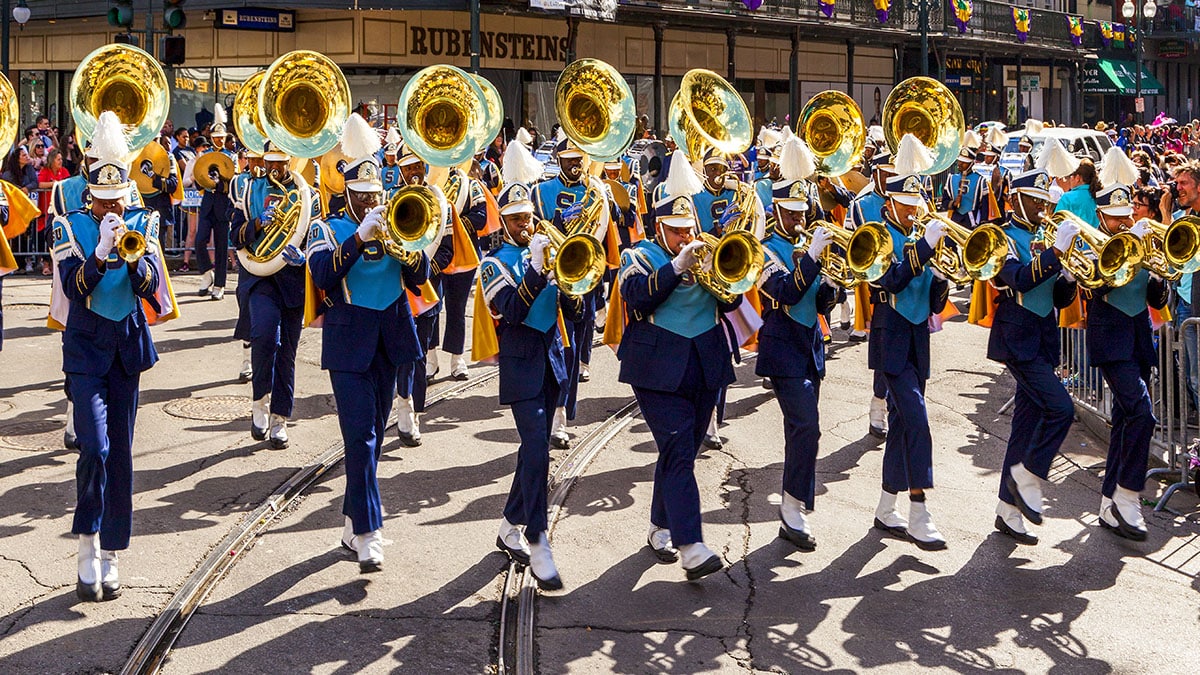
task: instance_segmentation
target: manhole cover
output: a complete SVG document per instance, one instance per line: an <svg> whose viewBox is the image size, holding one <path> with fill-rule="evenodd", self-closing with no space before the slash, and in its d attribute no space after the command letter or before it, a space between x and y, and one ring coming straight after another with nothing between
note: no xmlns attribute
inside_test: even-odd
<svg viewBox="0 0 1200 675"><path fill-rule="evenodd" d="M0 444L11 448L27 450L45 450L62 448L62 433L66 422L53 420L37 420L11 423L0 426Z"/></svg>
<svg viewBox="0 0 1200 675"><path fill-rule="evenodd" d="M229 421L249 418L251 413L251 398L243 396L211 396L176 400L169 402L163 406L165 412L178 418L205 421Z"/></svg>

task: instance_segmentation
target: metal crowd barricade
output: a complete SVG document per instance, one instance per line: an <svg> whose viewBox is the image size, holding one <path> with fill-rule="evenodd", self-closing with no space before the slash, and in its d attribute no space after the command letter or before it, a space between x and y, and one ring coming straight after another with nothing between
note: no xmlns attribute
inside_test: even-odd
<svg viewBox="0 0 1200 675"><path fill-rule="evenodd" d="M1196 371L1200 363L1187 363L1184 335L1192 329L1200 328L1200 317L1188 319L1178 328L1168 324L1154 332L1157 364L1153 367L1149 384L1154 415L1158 421L1152 441L1152 447L1161 453L1167 466L1148 470L1147 477L1180 474L1179 480L1168 487L1154 508L1162 511L1173 494L1182 488L1191 487L1190 465L1200 441L1197 425L1197 403L1188 389L1188 371ZM1061 357L1063 382L1078 408L1111 425L1112 396L1098 369L1087 365L1085 329L1061 329ZM1189 338L1200 353L1200 329Z"/></svg>

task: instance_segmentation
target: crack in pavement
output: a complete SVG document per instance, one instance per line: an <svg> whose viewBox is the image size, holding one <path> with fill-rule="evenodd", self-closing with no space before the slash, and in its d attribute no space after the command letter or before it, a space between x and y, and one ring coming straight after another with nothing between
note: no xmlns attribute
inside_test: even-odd
<svg viewBox="0 0 1200 675"><path fill-rule="evenodd" d="M742 520L744 528L742 564L748 580L748 595L743 613L741 630L745 635L745 646L746 660L734 658L748 671L753 671L754 660L752 646L754 637L749 618L754 607L756 595L756 580L749 563L751 540L750 513L751 509L750 498L755 493L750 484L750 469L743 468L738 471L737 481L743 493L742 506Z"/></svg>
<svg viewBox="0 0 1200 675"><path fill-rule="evenodd" d="M55 589L56 587L52 585L44 583L38 579L33 570L24 561L0 554L0 560L15 563L22 567L33 581L37 585L47 589Z"/></svg>
<svg viewBox="0 0 1200 675"><path fill-rule="evenodd" d="M679 633L687 635L692 635L721 642L728 637L697 630L691 626L684 628L665 627L646 630L641 630L604 625L590 624L565 624L553 626L540 626L538 631L559 631L563 630L576 631L580 630L589 631L603 631L626 635L643 636L654 633Z"/></svg>

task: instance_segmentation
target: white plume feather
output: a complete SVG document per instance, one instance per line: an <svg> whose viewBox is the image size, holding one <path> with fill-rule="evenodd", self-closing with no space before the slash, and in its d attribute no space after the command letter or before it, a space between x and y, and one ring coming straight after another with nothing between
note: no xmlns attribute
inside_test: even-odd
<svg viewBox="0 0 1200 675"><path fill-rule="evenodd" d="M341 138L341 151L346 155L354 160L370 157L377 153L381 146L379 135L358 113L352 113L347 120L343 128Z"/></svg>
<svg viewBox="0 0 1200 675"><path fill-rule="evenodd" d="M877 143L883 143L886 141L884 131L881 125L871 125L867 131L867 139Z"/></svg>
<svg viewBox="0 0 1200 675"><path fill-rule="evenodd" d="M502 178L505 184L518 183L530 184L539 179L544 171L544 165L532 155L525 143L519 141L519 133L516 142L509 143L503 156L502 167ZM520 131L525 131L523 127Z"/></svg>
<svg viewBox="0 0 1200 675"><path fill-rule="evenodd" d="M1077 170L1081 160L1069 153L1061 143L1052 140L1045 144L1041 153L1037 159L1036 168L1045 170L1051 178L1061 178L1071 175Z"/></svg>
<svg viewBox="0 0 1200 675"><path fill-rule="evenodd" d="M673 152L670 166L664 189L669 197L692 196L703 190L703 186L697 174L682 151Z"/></svg>
<svg viewBox="0 0 1200 675"><path fill-rule="evenodd" d="M1115 184L1130 186L1137 182L1139 175L1138 169L1124 152L1119 148L1115 146L1109 148L1103 160L1103 167L1099 176L1101 183L1105 188Z"/></svg>
<svg viewBox="0 0 1200 675"><path fill-rule="evenodd" d="M1005 133L999 126L994 125L989 128L986 139L988 144L994 148L999 148L1005 146L1007 143L1007 136Z"/></svg>
<svg viewBox="0 0 1200 675"><path fill-rule="evenodd" d="M525 127L521 127L517 132L514 139L519 143L528 146L533 143L533 138L530 132Z"/></svg>
<svg viewBox="0 0 1200 675"><path fill-rule="evenodd" d="M782 132L763 125L757 138L758 145L768 148L772 147L779 143L782 137Z"/></svg>
<svg viewBox="0 0 1200 675"><path fill-rule="evenodd" d="M1031 118L1025 121L1024 131L1026 135L1036 135L1041 134L1044 130L1044 124L1042 121Z"/></svg>
<svg viewBox="0 0 1200 675"><path fill-rule="evenodd" d="M978 133L973 130L966 130L964 137L964 146L973 150L978 148L981 144L982 140Z"/></svg>
<svg viewBox="0 0 1200 675"><path fill-rule="evenodd" d="M130 153L128 145L121 122L115 113L111 111L103 111L98 119L88 152L88 156L97 160L116 161L123 162Z"/></svg>
<svg viewBox="0 0 1200 675"><path fill-rule="evenodd" d="M558 144L565 140L567 140L567 136L564 127L560 125L558 129L554 138L555 143Z"/></svg>
<svg viewBox="0 0 1200 675"><path fill-rule="evenodd" d="M897 175L911 175L922 174L934 165L934 158L929 149L925 146L912 133L906 133L900 141L893 164Z"/></svg>
<svg viewBox="0 0 1200 675"><path fill-rule="evenodd" d="M385 141L386 145L399 145L402 139L397 127L393 126L388 129Z"/></svg>
<svg viewBox="0 0 1200 675"><path fill-rule="evenodd" d="M215 126L217 124L224 125L228 124L228 117L224 106L219 102L214 105L214 117L213 122Z"/></svg>
<svg viewBox="0 0 1200 675"><path fill-rule="evenodd" d="M816 172L816 161L808 145L798 137L792 134L782 146L779 157L779 163L782 176L785 180L795 180L806 179Z"/></svg>

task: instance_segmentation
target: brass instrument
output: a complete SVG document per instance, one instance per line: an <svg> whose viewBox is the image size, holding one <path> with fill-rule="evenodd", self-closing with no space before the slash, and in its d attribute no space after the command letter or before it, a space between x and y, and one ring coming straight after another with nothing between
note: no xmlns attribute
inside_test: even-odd
<svg viewBox="0 0 1200 675"><path fill-rule="evenodd" d="M930 150L934 157L934 165L923 173L930 175L939 173L953 165L961 148L966 127L962 110L955 96L946 86L935 80L927 77L913 77L900 82L887 97L882 113L882 124L887 145L894 153L898 149L899 143L905 134L911 133Z"/></svg>
<svg viewBox="0 0 1200 675"><path fill-rule="evenodd" d="M749 147L753 138L752 120L742 97L730 83L714 72L702 69L693 69L685 74L679 91L671 102L668 113L670 133L680 149L693 161L701 159L710 147L726 155L741 153Z"/></svg>
<svg viewBox="0 0 1200 675"><path fill-rule="evenodd" d="M130 172L139 192L143 195L150 195L160 191L153 184L153 176L148 175L142 171L142 163L149 161L153 174L164 180L170 175L171 167L170 156L160 143L152 141L143 148L131 164Z"/></svg>
<svg viewBox="0 0 1200 675"><path fill-rule="evenodd" d="M621 182L610 179L604 179L604 183L609 186L613 199L616 204L622 212L627 211L631 204L630 193Z"/></svg>
<svg viewBox="0 0 1200 675"><path fill-rule="evenodd" d="M917 236L923 236L927 224L934 220L942 221L946 228L946 235L935 249L931 264L949 281L961 286L976 279L986 281L998 274L1008 255L1009 241L1002 229L993 224L982 224L972 231L935 211L917 217L914 227ZM954 244L953 248L947 243L947 239Z"/></svg>
<svg viewBox="0 0 1200 675"><path fill-rule="evenodd" d="M1162 278L1172 281L1178 281L1183 274L1197 271L1200 267L1200 217L1192 216L1184 216L1167 225L1150 219L1140 221L1146 226L1146 234L1143 240L1145 255L1141 264Z"/></svg>
<svg viewBox="0 0 1200 675"><path fill-rule="evenodd" d="M482 92L485 110L485 124L481 138L481 143L475 149L476 154L485 150L501 132L504 116L503 102L495 85L485 78L479 75L473 75Z"/></svg>
<svg viewBox="0 0 1200 675"><path fill-rule="evenodd" d="M210 177L211 168L215 167L219 175L228 184L232 179L235 173L235 167L233 161L223 152L215 150L200 155L193 163L193 178L197 186L205 190L211 191L217 189L217 182Z"/></svg>
<svg viewBox="0 0 1200 675"><path fill-rule="evenodd" d="M817 161L817 175L829 177L837 177L849 172L860 160L866 142L866 128L860 109L851 97L841 91L829 90L817 94L802 108L797 125L797 135L805 140Z"/></svg>
<svg viewBox="0 0 1200 675"><path fill-rule="evenodd" d="M294 183L293 189L289 190L280 182L280 178L272 170L265 178L277 189L284 193L282 200L277 204L270 220L264 224L256 242L251 246L237 251L241 267L255 276L271 276L287 265L281 254L288 245L299 247L305 238L312 211L312 192L304 178L298 173L291 173Z"/></svg>
<svg viewBox="0 0 1200 675"><path fill-rule="evenodd" d="M1087 289L1094 289L1103 286L1119 287L1129 282L1136 274L1146 252L1141 241L1133 234L1125 231L1111 236L1067 211L1060 211L1043 218L1043 224L1033 241L1034 245L1040 245L1044 248L1052 247L1056 241L1057 228L1067 221L1074 222L1080 230L1067 252L1061 258L1062 266L1073 275L1080 286Z"/></svg>
<svg viewBox="0 0 1200 675"><path fill-rule="evenodd" d="M341 149L339 145L320 156L320 167L319 176L321 187L324 193L335 195L343 194L345 190L345 182L343 170L346 165L351 159Z"/></svg>
<svg viewBox="0 0 1200 675"><path fill-rule="evenodd" d="M611 65L598 59L584 58L568 64L558 78L555 93L555 111L565 134L588 156L599 159L619 156L632 141L636 122L635 99L623 76Z"/></svg>
<svg viewBox="0 0 1200 675"><path fill-rule="evenodd" d="M124 229L117 238L115 246L116 252L120 259L127 263L135 263L145 254L147 247L146 237L140 232L136 230Z"/></svg>
<svg viewBox="0 0 1200 675"><path fill-rule="evenodd" d="M822 274L831 281L848 290L863 282L874 282L881 278L890 266L893 258L893 241L885 226L878 222L867 222L852 231L827 221L818 220L811 223L811 230L802 233L802 238L811 239L811 231L818 227L825 227L833 236L831 245L822 252L820 258ZM795 250L796 255L807 254L809 242L797 243Z"/></svg>
<svg viewBox="0 0 1200 675"><path fill-rule="evenodd" d="M323 54L311 51L298 50L282 55L263 73L258 92L258 117L265 135L278 148L293 157L311 158L320 156L338 144L342 128L350 114L350 92L348 84L339 66Z"/></svg>
<svg viewBox="0 0 1200 675"><path fill-rule="evenodd" d="M596 179L591 179L581 201L584 205L580 213L569 221L564 220L562 232L549 221L540 221L535 231L546 235L552 242L547 249L546 266L554 271L556 281L560 289L569 296L581 296L591 292L601 282L607 266L607 260L604 248L599 236L609 225L607 199Z"/></svg>
<svg viewBox="0 0 1200 675"><path fill-rule="evenodd" d="M732 302L736 296L749 290L755 286L761 273L764 262L764 253L761 243L753 230L757 197L752 187L739 182L738 197L727 209L737 209L738 216L725 226L725 230L720 238L708 233L700 233L697 238L706 244L697 253L698 262L691 270L699 284L722 303Z"/></svg>
<svg viewBox="0 0 1200 675"><path fill-rule="evenodd" d="M436 240L442 229L443 210L435 193L424 185L405 185L395 192L387 202L384 214L384 229L381 241L385 252L406 265L414 266L422 251Z"/></svg>
<svg viewBox="0 0 1200 675"><path fill-rule="evenodd" d="M235 133L243 146L252 152L260 154L264 151L267 138L266 133L259 118L259 89L266 71L260 71L250 76L241 86L235 96L231 116Z"/></svg>
<svg viewBox="0 0 1200 675"><path fill-rule="evenodd" d="M474 77L458 68L447 65L436 65L424 68L411 78L403 89L399 101L397 116L397 125L406 144L415 154L432 166L446 167L457 166L472 158L478 149L493 139L482 140L489 131L489 111L484 92Z"/></svg>
<svg viewBox="0 0 1200 675"><path fill-rule="evenodd" d="M81 142L92 137L100 114L105 111L113 111L122 123L131 153L136 153L158 137L167 118L170 104L167 79L158 61L141 49L126 44L109 44L96 49L80 62L71 81L69 99L78 137Z"/></svg>
<svg viewBox="0 0 1200 675"><path fill-rule="evenodd" d="M14 141L18 132L20 119L20 109L18 97L11 83L6 76L0 75L0 156L6 156Z"/></svg>

